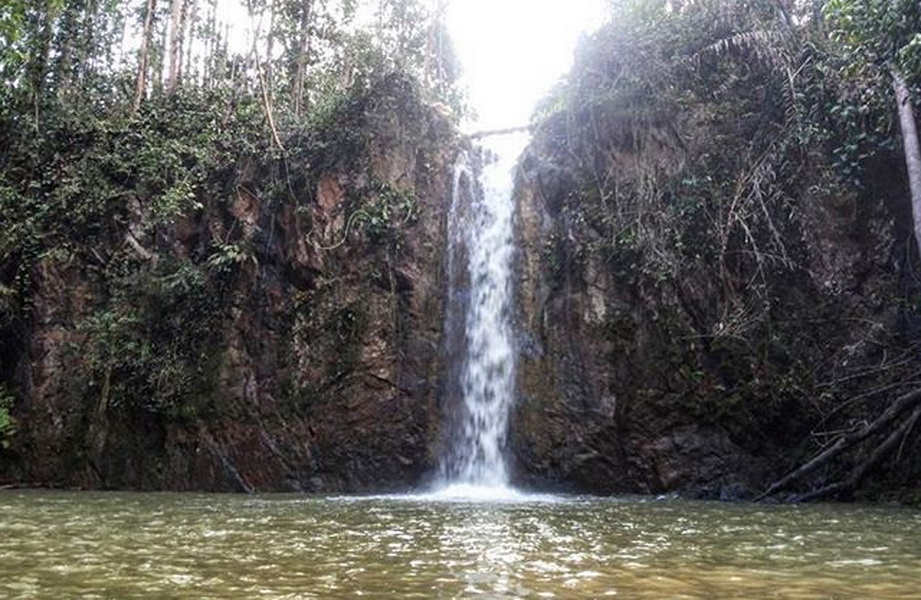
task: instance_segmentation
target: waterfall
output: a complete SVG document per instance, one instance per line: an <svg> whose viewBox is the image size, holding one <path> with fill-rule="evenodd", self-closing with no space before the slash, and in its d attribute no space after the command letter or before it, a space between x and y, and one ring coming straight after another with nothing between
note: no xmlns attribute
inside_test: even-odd
<svg viewBox="0 0 921 600"><path fill-rule="evenodd" d="M512 287L511 272L513 256L514 170L519 155L528 140L524 134L488 137L476 152L462 155L456 167L448 224L448 301L445 324L445 343L448 366L447 384L443 400L449 407L450 417L447 425L447 446L442 458L441 473L443 486L504 489L509 485L505 453L509 416L515 394L516 350L512 325Z"/></svg>

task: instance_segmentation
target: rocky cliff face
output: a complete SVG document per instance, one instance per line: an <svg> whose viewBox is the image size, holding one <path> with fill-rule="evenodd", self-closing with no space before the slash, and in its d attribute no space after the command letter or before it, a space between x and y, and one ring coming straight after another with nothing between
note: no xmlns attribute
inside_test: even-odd
<svg viewBox="0 0 921 600"><path fill-rule="evenodd" d="M718 156L745 146L746 132L722 135L718 125L693 112L639 141L627 134L630 124L599 113L548 120L523 159L519 203L520 243L519 293L522 344L520 399L511 429L521 482L600 493L679 493L714 498L751 497L841 432L860 426L894 395L919 365L911 332L919 326L907 261L911 253L907 197L897 155L878 162L863 191L841 184L821 150L801 158L801 165L783 165L783 192L770 197L696 195L697 177L723 178L729 190L743 177L736 171L698 170L700 156ZM906 438L900 459L878 473L870 489L912 489L912 473L918 473L918 438ZM801 483L801 489L814 488L853 468L859 457L847 459ZM660 188L644 200L643 186L656 179ZM578 126L578 119L592 120L591 136Z"/></svg>
<svg viewBox="0 0 921 600"><path fill-rule="evenodd" d="M444 229L456 140L451 122L423 103L410 82L394 76L351 101L319 140L293 137L279 160L256 159L241 151L236 165L224 165L222 193L200 193L196 209L183 213L169 227L143 228L147 200L139 191L125 190L131 207L125 220L104 223L111 245L79 258L46 254L37 265L24 325L10 328L3 349L5 383L18 399L14 411L18 433L3 454L3 477L33 483L68 486L190 490L276 490L351 491L408 488L433 467L430 446L439 423L435 394L441 370L438 349L442 317Z"/></svg>

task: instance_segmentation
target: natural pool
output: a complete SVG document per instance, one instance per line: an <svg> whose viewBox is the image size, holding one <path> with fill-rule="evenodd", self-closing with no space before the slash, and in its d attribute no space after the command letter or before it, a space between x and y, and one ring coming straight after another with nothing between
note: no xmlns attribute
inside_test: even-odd
<svg viewBox="0 0 921 600"><path fill-rule="evenodd" d="M800 598L921 598L921 512L905 508L838 505L774 506L643 499L555 498L544 497L490 502L448 501L422 497L358 498L11 491L0 493L0 598L351 598L355 597L436 598Z"/></svg>

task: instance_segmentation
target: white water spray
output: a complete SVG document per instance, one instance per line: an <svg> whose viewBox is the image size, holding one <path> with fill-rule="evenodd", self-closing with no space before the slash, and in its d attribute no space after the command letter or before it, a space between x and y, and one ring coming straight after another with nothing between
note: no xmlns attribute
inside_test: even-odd
<svg viewBox="0 0 921 600"><path fill-rule="evenodd" d="M527 141L525 134L492 137L485 140L483 152L474 160L463 156L457 165L448 226L448 252L449 296L445 327L449 362L453 362L445 401L453 404L454 417L449 426L449 444L442 462L442 482L446 494L480 497L508 496L508 472L505 453L509 415L515 395L516 352L512 328L512 294L511 271L513 255L514 169L519 155Z"/></svg>

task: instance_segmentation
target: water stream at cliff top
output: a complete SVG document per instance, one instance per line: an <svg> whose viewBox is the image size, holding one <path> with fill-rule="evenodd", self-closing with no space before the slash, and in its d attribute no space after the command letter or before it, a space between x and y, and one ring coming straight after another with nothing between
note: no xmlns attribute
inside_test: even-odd
<svg viewBox="0 0 921 600"><path fill-rule="evenodd" d="M445 348L449 369L443 401L452 415L447 424L447 445L442 458L439 486L442 494L470 497L501 497L513 493L509 488L505 453L509 413L514 402L516 354L512 325L512 276L514 199L513 194L515 165L528 139L523 133L486 137L481 147L461 156L456 167L448 226L448 299L445 323Z"/></svg>

